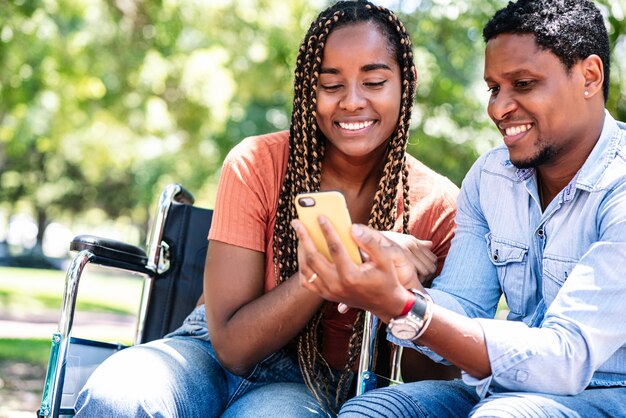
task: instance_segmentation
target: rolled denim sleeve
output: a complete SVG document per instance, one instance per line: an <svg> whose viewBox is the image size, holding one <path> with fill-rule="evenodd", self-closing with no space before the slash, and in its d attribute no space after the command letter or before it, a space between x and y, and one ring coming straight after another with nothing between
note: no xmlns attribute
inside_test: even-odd
<svg viewBox="0 0 626 418"><path fill-rule="evenodd" d="M626 160L622 155L592 183L577 183L576 197L561 204L558 218L539 212L535 215L526 213L529 196L524 180L510 184L499 182L503 171L492 172L491 187L495 182L503 190L516 188L517 193L512 200L506 193L499 194L491 193L492 201L488 202L478 191L488 189L481 181L483 158L479 159L466 178L459 197L457 219L458 228L442 273L434 282L429 294L438 305L477 320L483 331L492 374L482 380L463 373L464 382L474 386L481 397L489 392L521 391L568 395L578 394L589 386L626 386L626 312L623 302L626 298L626 281L622 270L626 264ZM501 233L507 228L514 234L527 236L536 241L516 241L528 246L528 255L518 259L527 266L509 277L504 274L509 265L503 265L497 270L498 260L489 257L489 244L485 238L488 233ZM527 286L519 293L524 299L512 301L521 306L519 312L512 313L506 321L493 319L502 288L506 292L522 280ZM563 247L580 249L575 259L558 260L558 253L543 253L539 247L548 239ZM551 260L562 266L560 282L548 282L554 278L547 277ZM509 198L511 212L517 211L517 216L502 217L502 213L510 213L497 206ZM428 349L410 344L403 344L418 349L436 361L444 360ZM541 229L541 237L537 238L537 229Z"/></svg>
<svg viewBox="0 0 626 418"><path fill-rule="evenodd" d="M457 228L447 257L441 275L436 278L428 292L436 304L463 315L473 317L494 317L501 294L496 270L490 260L485 237L489 231L480 207L479 185L481 168L485 159L483 155L473 166L464 179L457 202L457 213L456 218ZM443 357L422 346L417 346L411 342L401 341L388 334L388 339L395 344L416 349L429 357L434 361L449 364ZM481 286L476 286L479 281Z"/></svg>
<svg viewBox="0 0 626 418"><path fill-rule="evenodd" d="M447 257L441 275L435 279L431 288L428 292L436 303L458 313L472 317L494 317L500 297L502 293L500 287L496 270L490 259L486 237L489 232L489 228L481 207L482 203L480 192L481 170L486 158L485 155L475 163L464 180L457 202L457 214L456 218L457 228Z"/></svg>
<svg viewBox="0 0 626 418"><path fill-rule="evenodd" d="M614 356L619 351L626 355L626 326L624 304L626 297L626 284L621 270L626 263L626 181L621 180L617 186L608 192L597 210L597 218L599 238L587 251L574 268L547 310L542 323L536 328L519 322L478 319L483 329L492 370L491 379L479 381L466 376L466 382L476 385L479 394L486 384L512 391L532 391L565 395L578 394L591 384L604 384L594 381L594 372L601 376L604 371L626 370L623 356Z"/></svg>

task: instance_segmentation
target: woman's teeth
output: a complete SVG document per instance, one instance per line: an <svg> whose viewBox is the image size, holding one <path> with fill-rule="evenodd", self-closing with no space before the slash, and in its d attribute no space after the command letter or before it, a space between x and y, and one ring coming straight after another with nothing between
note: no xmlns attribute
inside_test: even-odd
<svg viewBox="0 0 626 418"><path fill-rule="evenodd" d="M339 122L338 124L342 129L351 130L358 130L363 129L373 124L375 122L373 121L364 121L366 122L349 123Z"/></svg>

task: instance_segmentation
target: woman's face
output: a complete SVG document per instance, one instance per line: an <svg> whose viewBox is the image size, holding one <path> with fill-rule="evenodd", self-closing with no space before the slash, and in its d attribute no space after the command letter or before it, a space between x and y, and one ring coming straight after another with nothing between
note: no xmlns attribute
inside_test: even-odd
<svg viewBox="0 0 626 418"><path fill-rule="evenodd" d="M374 24L369 22L340 27L330 33L325 46L318 84L316 118L318 126L327 139L327 152L339 152L348 157L368 157L385 149L387 141L397 126L399 117L401 97L401 74L398 64L386 38Z"/></svg>

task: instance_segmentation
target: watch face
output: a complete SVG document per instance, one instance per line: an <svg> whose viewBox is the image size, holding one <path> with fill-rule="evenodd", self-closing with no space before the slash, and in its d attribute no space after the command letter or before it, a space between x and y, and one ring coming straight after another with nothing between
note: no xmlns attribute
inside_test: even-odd
<svg viewBox="0 0 626 418"><path fill-rule="evenodd" d="M417 330L411 325L404 322L395 322L390 330L392 335L397 338L403 340L411 340L415 338L417 334Z"/></svg>

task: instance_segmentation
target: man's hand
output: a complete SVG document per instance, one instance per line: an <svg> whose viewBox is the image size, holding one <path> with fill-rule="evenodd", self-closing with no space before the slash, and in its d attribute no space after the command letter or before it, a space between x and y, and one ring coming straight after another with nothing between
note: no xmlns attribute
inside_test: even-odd
<svg viewBox="0 0 626 418"><path fill-rule="evenodd" d="M437 269L437 256L431 250L433 245L432 241L420 240L411 235L388 231L384 231L379 234L392 241L402 248L406 257L411 263L416 271L420 283L424 283L433 279ZM411 288L415 287L415 283L403 283L407 288Z"/></svg>
<svg viewBox="0 0 626 418"><path fill-rule="evenodd" d="M410 295L404 284L415 284L420 287L414 265L407 257L403 248L373 229L360 225L353 225L352 229L353 237L359 246L367 255L367 261L360 265L355 264L350 258L338 235L328 220L320 216L320 226L326 239L333 262L329 262L323 255L318 252L302 224L297 220L291 222L299 238L298 258L300 265L301 278L300 282L302 286L318 294L327 300L344 303L349 306L371 311L385 322L401 312Z"/></svg>

